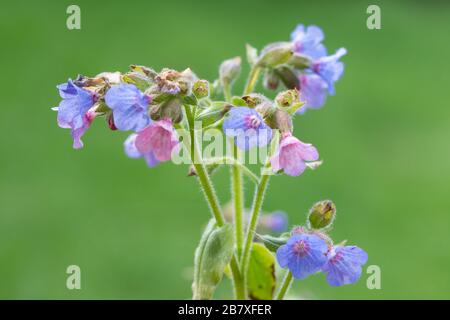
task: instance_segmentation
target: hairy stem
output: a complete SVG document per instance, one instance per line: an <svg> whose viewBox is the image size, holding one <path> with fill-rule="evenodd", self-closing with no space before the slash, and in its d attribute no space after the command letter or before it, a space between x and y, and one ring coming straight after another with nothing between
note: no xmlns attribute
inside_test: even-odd
<svg viewBox="0 0 450 320"><path fill-rule="evenodd" d="M225 222L219 202L212 183L203 163L196 141L194 126L194 116L189 106L186 106L185 109L189 127L190 141L189 148L192 162L196 170L198 178L212 213L219 227L223 226ZM241 274L236 256L234 254L230 262L230 267L232 274L235 293L236 298L240 300L246 298L245 291L245 283Z"/></svg>
<svg viewBox="0 0 450 320"><path fill-rule="evenodd" d="M268 184L270 177L269 173L261 176L261 178L256 190L253 202L251 213L250 222L247 231L244 246L244 248L240 262L242 267L240 269L241 271L245 282L246 281L251 247L255 233L256 227L261 210L265 194Z"/></svg>
<svg viewBox="0 0 450 320"><path fill-rule="evenodd" d="M278 300L283 300L292 283L293 279L292 273L288 270L287 270L282 283L278 292L275 299Z"/></svg>
<svg viewBox="0 0 450 320"><path fill-rule="evenodd" d="M250 72L244 91L244 95L250 94L253 90L258 80L261 70L261 69L259 66L255 65L251 68Z"/></svg>
<svg viewBox="0 0 450 320"><path fill-rule="evenodd" d="M231 102L232 95L231 91L231 87L229 83L225 81L222 83L223 89L223 90L225 101L230 102Z"/></svg>
<svg viewBox="0 0 450 320"><path fill-rule="evenodd" d="M207 158L203 160L206 165L223 164L231 164L231 165L239 167L243 174L248 177L251 181L257 185L259 182L259 177L248 168L237 160L231 157L215 157L211 158Z"/></svg>
<svg viewBox="0 0 450 320"><path fill-rule="evenodd" d="M235 159L235 164L231 167L232 183L232 192L234 204L234 216L236 236L237 256L240 257L242 252L243 244L243 201L244 197L243 192L243 181L241 167L237 164L238 160L239 151L236 145L233 143L233 159Z"/></svg>

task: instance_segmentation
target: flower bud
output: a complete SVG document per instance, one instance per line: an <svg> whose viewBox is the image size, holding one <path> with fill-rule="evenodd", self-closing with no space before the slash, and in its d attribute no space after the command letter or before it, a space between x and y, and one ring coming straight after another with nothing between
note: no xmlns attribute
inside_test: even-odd
<svg viewBox="0 0 450 320"><path fill-rule="evenodd" d="M296 74L291 68L285 66L281 66L276 69L277 74L279 78L288 89L298 89L300 85L299 81L299 77Z"/></svg>
<svg viewBox="0 0 450 320"><path fill-rule="evenodd" d="M264 67L272 68L285 63L290 59L293 54L293 48L292 43L288 42L279 42L270 44L264 48L261 52L259 59L257 63L259 66Z"/></svg>
<svg viewBox="0 0 450 320"><path fill-rule="evenodd" d="M279 77L278 76L275 72L275 71L270 69L265 72L263 80L263 85L266 89L271 90L275 90L278 88L280 81Z"/></svg>
<svg viewBox="0 0 450 320"><path fill-rule="evenodd" d="M291 106L299 101L299 94L297 90L287 90L282 92L281 92L276 96L275 100L278 106L282 108L286 108Z"/></svg>
<svg viewBox="0 0 450 320"><path fill-rule="evenodd" d="M279 129L281 133L289 133L293 131L293 129L292 118L290 114L284 110L280 109L276 109L273 113L268 115L266 118L266 123L273 129Z"/></svg>
<svg viewBox="0 0 450 320"><path fill-rule="evenodd" d="M183 113L182 115L181 103L180 99L174 98L160 104L151 106L150 109L150 116L152 120L156 121L164 119L172 119L173 123L177 123L181 122Z"/></svg>
<svg viewBox="0 0 450 320"><path fill-rule="evenodd" d="M193 93L197 99L199 99L207 97L209 94L209 82L205 80L197 80L193 85Z"/></svg>
<svg viewBox="0 0 450 320"><path fill-rule="evenodd" d="M308 220L309 225L313 229L322 229L332 224L335 217L336 211L336 207L332 201L328 200L324 200L317 203L312 207L309 213Z"/></svg>
<svg viewBox="0 0 450 320"><path fill-rule="evenodd" d="M219 72L219 77L222 84L230 84L239 76L241 69L241 59L240 57L236 57L231 59L226 60L220 65Z"/></svg>
<svg viewBox="0 0 450 320"><path fill-rule="evenodd" d="M296 69L298 69L302 70L308 68L310 68L312 64L312 62L310 58L306 56L297 54L293 54L286 64L288 64L292 66Z"/></svg>

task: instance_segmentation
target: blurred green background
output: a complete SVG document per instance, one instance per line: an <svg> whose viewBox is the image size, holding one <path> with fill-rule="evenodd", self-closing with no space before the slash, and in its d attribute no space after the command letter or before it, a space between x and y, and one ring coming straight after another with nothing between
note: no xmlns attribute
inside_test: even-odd
<svg viewBox="0 0 450 320"><path fill-rule="evenodd" d="M338 241L346 239L369 252L369 264L379 265L382 271L381 290L366 289L366 273L357 285L338 288L329 287L321 274L295 284L293 294L319 299L450 298L450 160L449 55L450 7L447 2L391 1L225 1L221 2L191 1L17 1L4 3L0 12L1 65L0 152L0 299L103 298L148 299L191 298L189 274L194 251L209 214L195 180L186 176L186 167L166 163L155 169L147 169L144 162L126 158L121 148L126 133L110 131L102 120L96 122L84 138L85 149L72 151L69 131L57 128L56 114L49 109L59 103L56 85L80 73L92 76L103 71L125 71L130 64L143 64L158 69L167 66L177 69L192 68L200 77L215 80L220 61L238 55L244 56L245 42L260 47L272 41L286 40L297 23L321 25L326 35L325 43L331 52L343 45L348 49L345 74L337 84L337 93L322 110L309 112L295 120L296 134L304 141L315 143L325 165L298 178L280 177L272 179L264 210L282 209L288 212L291 223L302 224L310 206L317 200L329 198L337 203L338 217L331 235ZM81 7L82 30L69 31L66 27L66 7L74 2ZM82 289L70 291L65 286L67 265L80 265L82 273ZM375 3L381 6L382 30L367 30L366 7ZM228 170L222 170L214 177L222 202L229 201ZM217 297L227 297L226 282ZM247 192L252 195L252 185L247 184Z"/></svg>

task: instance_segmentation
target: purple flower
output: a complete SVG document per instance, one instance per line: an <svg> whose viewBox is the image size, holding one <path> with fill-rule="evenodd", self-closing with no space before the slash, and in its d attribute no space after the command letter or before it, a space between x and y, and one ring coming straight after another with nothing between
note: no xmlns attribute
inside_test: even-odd
<svg viewBox="0 0 450 320"><path fill-rule="evenodd" d="M311 69L325 80L328 86L328 90L331 95L333 95L335 91L334 88L334 83L342 76L344 69L344 63L339 61L340 58L348 52L345 48L339 48L335 54L328 56L322 57L317 60L313 62Z"/></svg>
<svg viewBox="0 0 450 320"><path fill-rule="evenodd" d="M169 161L172 157L172 153L178 151L179 147L179 141L172 125L172 121L169 119L165 119L153 122L139 133L136 138L135 144L138 151L142 154L153 154L158 161Z"/></svg>
<svg viewBox="0 0 450 320"><path fill-rule="evenodd" d="M305 113L306 109L311 108L316 109L322 107L325 103L327 95L327 83L319 76L313 73L306 74L302 74L299 76L300 90L300 100L306 103L298 111L298 113Z"/></svg>
<svg viewBox="0 0 450 320"><path fill-rule="evenodd" d="M288 219L286 213L282 211L276 211L272 213L265 215L261 217L260 224L264 227L274 232L280 233L286 231L286 230L288 226Z"/></svg>
<svg viewBox="0 0 450 320"><path fill-rule="evenodd" d="M296 28L291 34L291 39L293 43L294 48L294 52L311 57L313 59L317 59L326 55L327 54L325 46L321 42L323 41L324 37L323 31L318 27L313 25L306 27L300 23Z"/></svg>
<svg viewBox="0 0 450 320"><path fill-rule="evenodd" d="M68 82L57 86L62 100L58 107L52 109L58 112L57 118L58 124L61 128L70 128L71 130L74 141L73 146L76 149L80 148L84 145L80 139L81 137L90 125L95 115L93 112L88 114L89 109L93 106L96 100L96 94L77 86L69 78Z"/></svg>
<svg viewBox="0 0 450 320"><path fill-rule="evenodd" d="M157 165L159 162L156 158L153 152L150 151L150 152L143 154L137 149L135 142L138 135L134 133L128 137L124 143L124 149L127 156L131 158L139 158L143 157L149 167L153 167Z"/></svg>
<svg viewBox="0 0 450 320"><path fill-rule="evenodd" d="M321 267L327 262L326 254L328 250L328 246L325 240L314 234L295 234L288 240L286 244L279 247L276 253L278 262L282 268L288 268L296 279L304 279L310 275L320 271Z"/></svg>
<svg viewBox="0 0 450 320"><path fill-rule="evenodd" d="M368 256L366 252L357 246L337 246L332 248L328 254L328 259L322 268L322 270L326 275L327 282L332 286L340 286L348 284L352 284L358 281L362 272L362 266L368 261Z"/></svg>
<svg viewBox="0 0 450 320"><path fill-rule="evenodd" d="M148 105L150 102L150 98L142 93L135 85L129 84L119 84L121 85L114 86L109 89L105 96L105 103L113 110L114 122L116 128L123 131L132 130L138 132L150 124L150 119L147 110Z"/></svg>
<svg viewBox="0 0 450 320"><path fill-rule="evenodd" d="M279 147L271 159L272 169L277 172L283 169L285 174L292 176L297 176L303 173L306 167L305 161L317 161L319 157L318 152L315 147L310 144L304 143L296 138L290 133L285 133L282 137Z"/></svg>
<svg viewBox="0 0 450 320"><path fill-rule="evenodd" d="M223 129L226 135L231 137L235 137L235 142L238 147L243 150L247 150L257 145L261 147L267 145L270 141L272 137L272 129L265 124L260 114L256 111L247 107L234 107L229 112L223 123Z"/></svg>
<svg viewBox="0 0 450 320"><path fill-rule="evenodd" d="M83 143L81 140L81 138L90 126L95 118L96 114L94 111L89 110L83 117L83 119L82 126L74 130L71 131L74 142L73 143L73 148L75 149L79 149L83 147Z"/></svg>

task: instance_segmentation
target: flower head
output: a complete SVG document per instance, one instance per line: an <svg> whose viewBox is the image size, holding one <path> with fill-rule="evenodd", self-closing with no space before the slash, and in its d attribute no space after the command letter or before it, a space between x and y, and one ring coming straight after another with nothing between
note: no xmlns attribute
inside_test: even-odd
<svg viewBox="0 0 450 320"><path fill-rule="evenodd" d="M348 284L352 284L358 281L361 275L363 265L367 262L368 256L366 252L357 246L336 246L330 250L327 256L328 260L321 269L326 275L327 282L332 286L340 286Z"/></svg>
<svg viewBox="0 0 450 320"><path fill-rule="evenodd" d="M334 55L322 57L317 60L313 63L311 67L312 71L316 73L324 79L328 86L328 90L331 95L333 95L335 91L334 88L334 83L342 76L344 69L344 63L338 60L348 52L345 48L339 48Z"/></svg>
<svg viewBox="0 0 450 320"><path fill-rule="evenodd" d="M318 27L313 25L306 27L300 23L296 28L291 34L291 39L293 43L294 47L294 51L299 54L308 56L314 59L316 59L326 55L326 50L325 46L321 42L323 41L324 37L323 31Z"/></svg>
<svg viewBox="0 0 450 320"><path fill-rule="evenodd" d="M116 128L123 131L132 130L138 132L147 126L150 122L147 108L150 101L150 98L142 93L135 85L129 84L119 84L121 85L114 86L109 89L105 96L105 103L113 110L114 122Z"/></svg>
<svg viewBox="0 0 450 320"><path fill-rule="evenodd" d="M143 155L152 153L158 161L167 161L171 159L172 153L177 151L179 147L179 141L172 124L172 120L167 119L166 119L153 122L139 133L136 138L135 144L138 151Z"/></svg>
<svg viewBox="0 0 450 320"><path fill-rule="evenodd" d="M157 165L159 162L151 151L147 153L143 154L138 150L135 143L136 143L137 134L133 133L125 140L124 145L124 149L127 156L131 158L139 158L143 157L146 161L146 162L149 167L153 167Z"/></svg>
<svg viewBox="0 0 450 320"><path fill-rule="evenodd" d="M292 176L297 176L303 173L306 167L305 161L318 161L319 155L316 148L310 144L304 143L296 138L290 133L285 133L282 137L279 147L271 159L272 169L277 172L283 169L286 174Z"/></svg>
<svg viewBox="0 0 450 320"><path fill-rule="evenodd" d="M257 145L260 146L264 146L268 144L272 137L272 129L266 125L259 113L253 109L245 107L235 107L228 112L228 116L224 119L223 128L226 135L231 137L235 137L235 142L238 147L243 150L247 150Z"/></svg>
<svg viewBox="0 0 450 320"><path fill-rule="evenodd" d="M327 95L327 90L328 86L326 82L319 76L313 73L304 73L299 76L300 90L300 100L306 103L296 112L300 113L304 113L308 108L316 109L322 107L325 103Z"/></svg>
<svg viewBox="0 0 450 320"><path fill-rule="evenodd" d="M288 240L286 244L279 247L276 253L278 262L282 268L288 268L296 279L304 279L310 275L320 271L321 267L327 262L326 254L328 250L328 246L325 240L314 234L295 234Z"/></svg>
<svg viewBox="0 0 450 320"><path fill-rule="evenodd" d="M83 145L80 139L81 137L90 125L96 113L92 112L88 113L89 109L93 106L96 100L96 95L92 92L77 86L69 78L68 82L57 86L62 100L57 108L52 108L58 112L57 120L58 124L61 128L71 128L74 141L73 147L76 149L81 148Z"/></svg>

